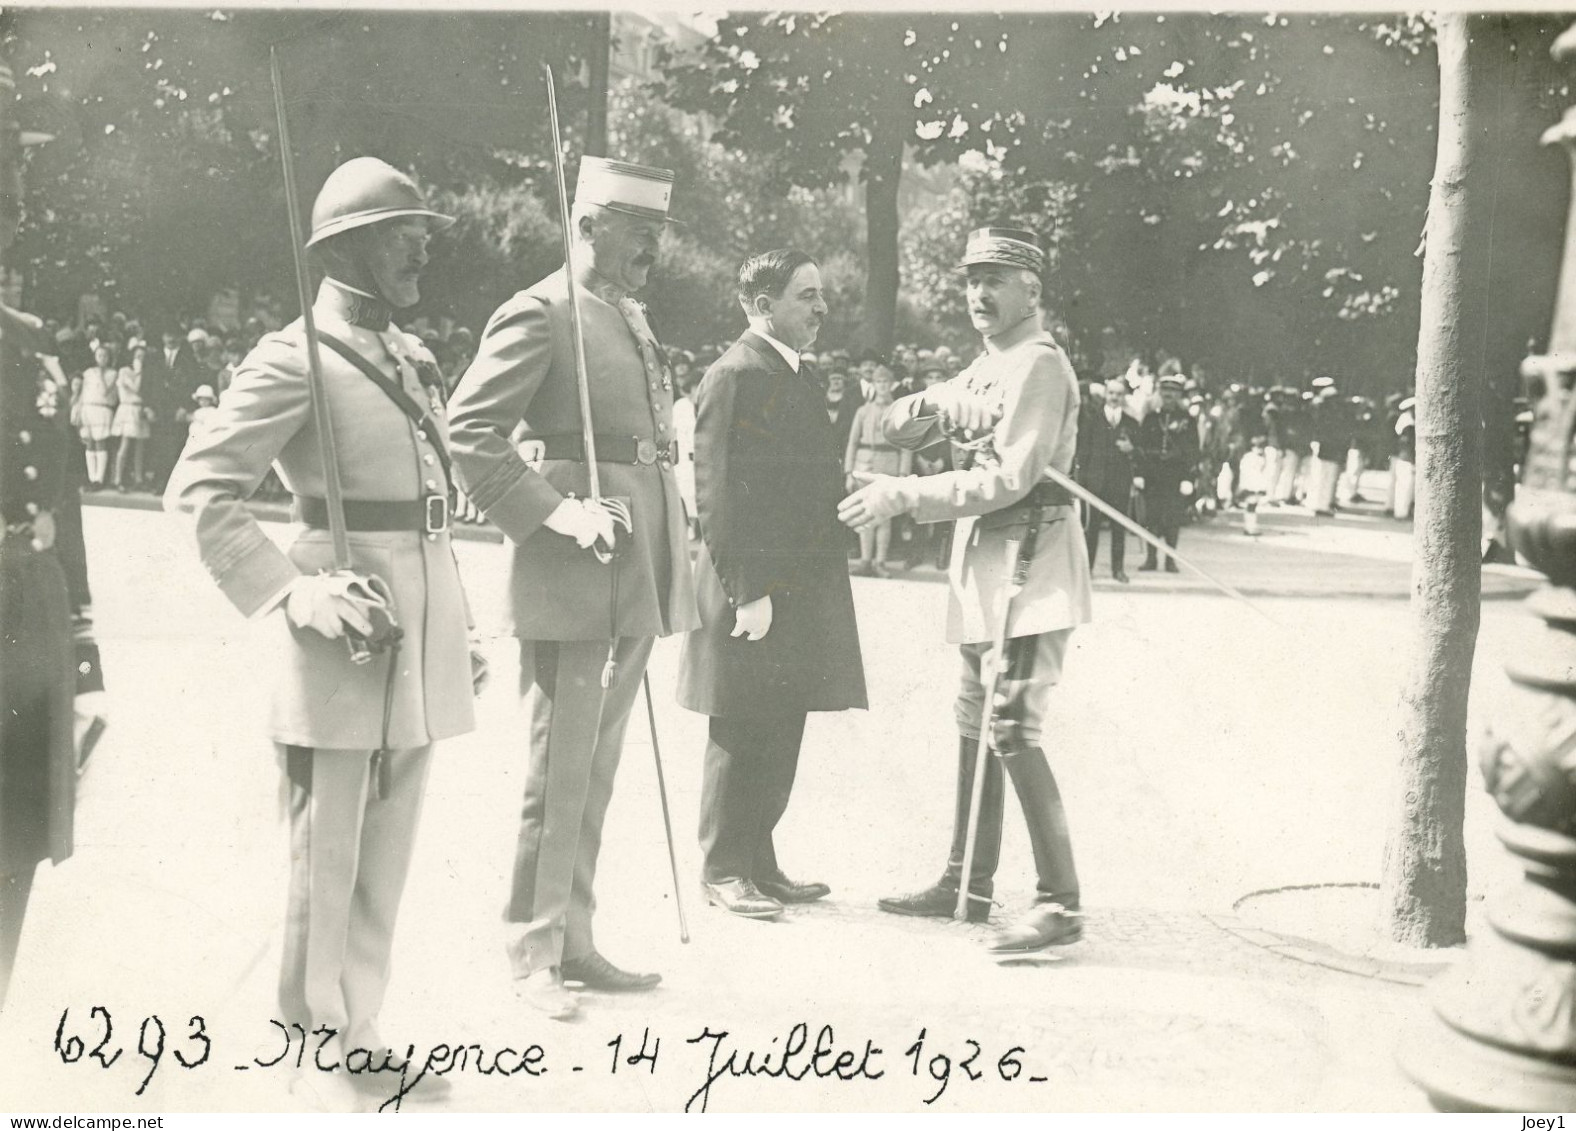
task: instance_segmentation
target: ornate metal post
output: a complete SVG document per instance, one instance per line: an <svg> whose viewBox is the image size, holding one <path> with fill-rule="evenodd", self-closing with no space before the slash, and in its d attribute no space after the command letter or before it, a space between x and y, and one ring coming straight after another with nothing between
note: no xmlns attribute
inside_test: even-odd
<svg viewBox="0 0 1576 1131"><path fill-rule="evenodd" d="M1479 751L1486 787L1505 816L1497 836L1525 871L1518 883L1490 902L1488 931L1473 938L1461 963L1434 985L1432 1017L1401 1052L1401 1064L1441 1111L1576 1111L1576 461L1572 450L1576 425L1576 110L1575 106L1542 137L1545 144L1563 144L1573 162L1572 205L1548 355L1527 357L1521 370L1537 409L1522 484L1508 515L1512 545L1548 577L1548 584L1528 599L1527 607L1537 618L1506 670L1513 686L1503 714L1496 718ZM1553 45L1555 58L1576 57L1575 25Z"/></svg>

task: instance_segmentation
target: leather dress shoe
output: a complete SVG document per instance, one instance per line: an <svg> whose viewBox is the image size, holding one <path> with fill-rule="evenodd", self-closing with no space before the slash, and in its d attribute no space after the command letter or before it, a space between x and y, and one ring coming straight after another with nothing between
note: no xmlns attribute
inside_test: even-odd
<svg viewBox="0 0 1576 1131"><path fill-rule="evenodd" d="M515 983L516 994L527 1005L552 1019L565 1020L574 1016L578 1011L578 999L564 984L563 976L559 967L548 967L536 971L522 979L517 979Z"/></svg>
<svg viewBox="0 0 1576 1131"><path fill-rule="evenodd" d="M611 992L629 992L649 989L661 983L661 975L657 973L635 973L618 968L598 952L593 950L585 956L564 960L561 969L564 981L582 983L587 989Z"/></svg>
<svg viewBox="0 0 1576 1131"><path fill-rule="evenodd" d="M878 900L878 907L883 911L896 914L920 917L952 918L956 908L958 888L939 883L921 891L901 896L884 897ZM991 906L990 898L981 894L971 893L967 911L967 922L978 923L987 921Z"/></svg>
<svg viewBox="0 0 1576 1131"><path fill-rule="evenodd" d="M783 906L780 902L761 893L752 881L740 878L713 882L703 881L702 886L708 904L719 906L733 914L743 917L759 919L774 918L782 912Z"/></svg>
<svg viewBox="0 0 1576 1131"><path fill-rule="evenodd" d="M1008 955L1034 952L1056 945L1065 945L1078 941L1082 935L1082 914L1076 911L1070 911L1060 904L1048 903L1035 906L1016 922L996 935L987 946L992 953Z"/></svg>
<svg viewBox="0 0 1576 1131"><path fill-rule="evenodd" d="M779 873L776 877L756 879L755 885L762 894L783 904L812 902L826 897L831 891L829 885L820 882L794 881Z"/></svg>
<svg viewBox="0 0 1576 1131"><path fill-rule="evenodd" d="M1123 571L1118 570L1113 573L1113 580L1119 583L1125 584L1130 582L1129 576Z"/></svg>

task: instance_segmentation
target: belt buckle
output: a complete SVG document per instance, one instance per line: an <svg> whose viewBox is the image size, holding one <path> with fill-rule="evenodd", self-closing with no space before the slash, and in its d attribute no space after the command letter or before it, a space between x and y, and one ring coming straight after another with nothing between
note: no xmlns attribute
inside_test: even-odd
<svg viewBox="0 0 1576 1131"><path fill-rule="evenodd" d="M637 462L643 465L650 465L656 462L658 452L656 444L648 439L637 439L636 446L636 454Z"/></svg>
<svg viewBox="0 0 1576 1131"><path fill-rule="evenodd" d="M424 519L424 532L432 536L444 532L449 528L450 510L448 497L444 495L432 494L423 497Z"/></svg>

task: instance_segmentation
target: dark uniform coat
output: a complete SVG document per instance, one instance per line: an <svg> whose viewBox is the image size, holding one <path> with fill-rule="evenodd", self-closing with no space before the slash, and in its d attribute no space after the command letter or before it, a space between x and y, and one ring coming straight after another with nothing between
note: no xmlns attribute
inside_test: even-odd
<svg viewBox="0 0 1576 1131"><path fill-rule="evenodd" d="M493 315L450 403L450 437L457 467L469 497L513 543L509 611L514 634L522 639L563 641L666 635L696 627L685 515L672 462L656 454L674 439L672 383L640 306L627 298L617 307L579 286L581 322L590 372L591 415L597 435L620 437L651 457L643 462L612 462L598 450L601 493L630 500L634 527L629 546L613 566L602 565L572 540L541 525L566 496L588 494L587 467L580 459L533 459L529 441L518 451L510 436L519 425L534 436L579 437L581 425L565 272L561 269L505 302ZM614 570L618 570L617 607L610 617Z"/></svg>
<svg viewBox="0 0 1576 1131"><path fill-rule="evenodd" d="M739 339L708 371L697 393L696 453L698 514L704 546L698 557L696 587L702 627L685 638L678 699L686 708L714 716L833 710L868 706L842 528L836 516L843 489L842 458L832 452L831 427L820 382L804 371L797 373L772 345L751 331ZM770 595L774 615L769 632L759 642L731 636L737 606Z"/></svg>
<svg viewBox="0 0 1576 1131"><path fill-rule="evenodd" d="M39 514L58 510L67 491L65 412L40 409L39 321L0 305L0 380L4 381L3 412L0 416L0 505L6 526L0 544L0 661L4 664L0 718L0 873L29 870L44 858L58 862L71 856L76 773L73 733L74 680L67 583L55 550L34 551L30 525Z"/></svg>
<svg viewBox="0 0 1576 1131"><path fill-rule="evenodd" d="M287 488L298 495L322 499L324 483L306 368L303 326L300 319L261 340L237 369L211 425L192 438L171 478L165 497L166 509L193 515L203 562L226 596L247 617L269 611L294 578L333 566L332 543L327 529L303 529L286 553L275 545L244 506L272 465ZM393 682L387 746L393 749L414 748L470 731L474 725L466 604L447 531L430 537L413 530L349 532L352 567L387 581L404 635ZM389 652L363 665L351 664L345 642L295 627L282 615L273 620L279 659L269 736L277 743L307 747L356 750L381 746ZM441 464L431 443L377 385L325 344L320 355L345 500L411 501L446 490ZM320 297L314 309L319 328L353 347L441 420L441 404L432 404L415 367L432 361L419 341L392 326L381 333L348 324Z"/></svg>

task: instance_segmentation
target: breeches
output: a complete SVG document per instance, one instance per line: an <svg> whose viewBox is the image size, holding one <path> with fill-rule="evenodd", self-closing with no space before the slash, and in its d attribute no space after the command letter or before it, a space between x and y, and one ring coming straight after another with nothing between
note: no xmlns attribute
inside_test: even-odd
<svg viewBox="0 0 1576 1131"><path fill-rule="evenodd" d="M1007 668L997 680L990 746L996 750L1011 751L1040 746L1044 718L1052 687L1059 681L1072 628L1006 640ZM984 705L987 663L994 663L995 646L989 643L959 645L963 664L961 685L954 709L960 734L975 739L979 738Z"/></svg>

